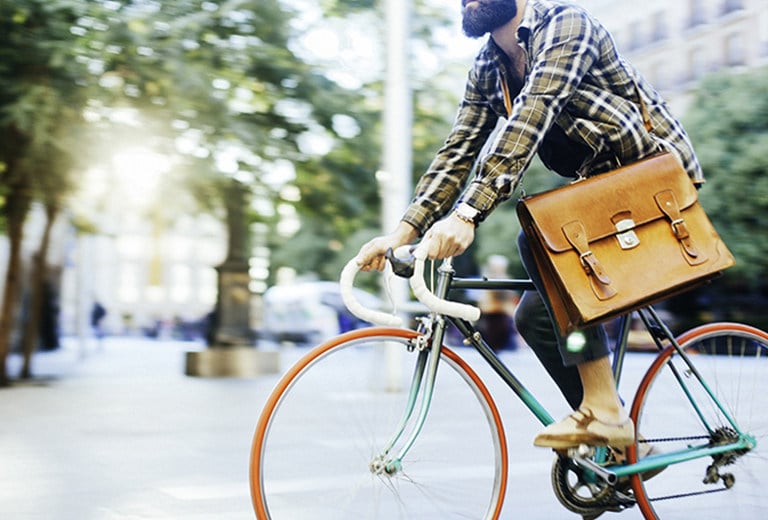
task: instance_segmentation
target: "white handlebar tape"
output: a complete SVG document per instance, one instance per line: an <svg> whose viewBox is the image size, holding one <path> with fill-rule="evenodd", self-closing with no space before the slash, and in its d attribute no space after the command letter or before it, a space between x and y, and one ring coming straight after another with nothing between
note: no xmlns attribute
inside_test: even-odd
<svg viewBox="0 0 768 520"><path fill-rule="evenodd" d="M413 275L410 279L410 284L416 298L434 312L470 321L475 321L480 318L481 312L479 308L469 305L441 299L434 295L427 287L424 278L424 266L427 255L429 242L425 241L420 243L414 252L414 257L416 258Z"/></svg>
<svg viewBox="0 0 768 520"><path fill-rule="evenodd" d="M402 318L391 314L366 308L356 299L353 293L353 287L354 279L360 268L354 258L348 262L342 271L340 278L340 284L342 300L352 314L364 321L384 326L397 327L401 327L403 322Z"/></svg>

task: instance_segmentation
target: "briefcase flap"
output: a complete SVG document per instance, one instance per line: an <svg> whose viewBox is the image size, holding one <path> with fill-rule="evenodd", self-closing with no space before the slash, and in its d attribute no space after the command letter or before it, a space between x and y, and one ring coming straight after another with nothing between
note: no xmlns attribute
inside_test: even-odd
<svg viewBox="0 0 768 520"><path fill-rule="evenodd" d="M546 245L552 252L564 252L573 248L563 231L564 226L577 219L583 224L589 243L627 232L658 219L669 218L662 210L659 200L676 205L678 211L683 211L696 203L698 198L697 190L675 157L666 152L604 174L592 177L522 200L518 207L518 212L527 211Z"/></svg>

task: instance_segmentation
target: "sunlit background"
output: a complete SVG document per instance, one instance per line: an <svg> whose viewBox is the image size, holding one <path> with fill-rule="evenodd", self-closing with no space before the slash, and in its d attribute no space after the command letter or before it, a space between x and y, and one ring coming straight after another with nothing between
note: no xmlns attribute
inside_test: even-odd
<svg viewBox="0 0 768 520"><path fill-rule="evenodd" d="M282 371L318 341L364 323L351 319L340 304L337 281L342 267L371 236L394 227L413 187L450 129L475 51L484 43L463 37L459 24L461 0L0 0L0 416L0 519L252 519L247 466L257 417ZM768 330L768 240L768 0L578 0L609 28L623 54L661 91L689 132L708 180L698 196L739 263L714 283L665 303L661 310L675 332L712 320L737 320ZM526 411L467 347L455 348L481 375L495 398L516 454L505 507L525 507L519 518L562 518L562 505L550 494L552 452L529 448L539 421L517 421ZM519 230L514 201L500 206L478 229L474 246L454 262L461 274L524 275L515 246ZM506 315L500 321L507 336L494 347L555 417L569 408L534 355L515 334ZM371 274L358 276L359 297L372 307L409 294ZM646 353L629 352L621 382L625 400L650 362ZM535 160L522 183L528 193L551 188L558 180ZM392 366L376 357L371 366L349 367L362 377L392 376ZM649 335L633 329L630 347L646 347ZM446 417L437 430L472 428ZM369 395L366 391L333 399L344 404ZM514 307L514 296L501 303L503 315ZM300 460L297 485L307 487ZM638 518L640 511L627 510L621 517Z"/></svg>
<svg viewBox="0 0 768 520"><path fill-rule="evenodd" d="M47 256L58 311L58 331L65 336L89 334L89 312L97 300L108 309L105 325L110 334L173 334L178 323L201 323L215 308L218 295L218 267L227 260L231 237L227 199L215 199L225 180L246 190L244 243L252 301L252 329L262 326L261 297L272 285L333 279L342 264L370 234L394 224L393 216L382 222L372 196L391 206L383 179L392 182L393 172L384 171L385 107L388 47L385 2L326 2L285 0L250 10L245 3L141 0L85 3L67 32L83 46L74 59L95 82L80 110L86 128L66 142L75 158L69 177L72 182L55 223ZM662 92L678 113L687 114L702 79L714 73L743 74L765 67L768 50L768 6L761 0L605 1L581 1L612 30L622 51ZM406 91L413 95L412 150L412 171L396 173L394 182L408 184L424 168L450 125L472 55L482 43L462 37L459 26L460 0L427 0L413 3L406 63ZM24 280L32 275L31 260L38 250L45 225L45 201L39 196L25 221L22 252ZM487 232L481 230L473 264L479 266L494 253L514 255L508 244L493 240L502 224L489 223ZM35 2L2 3L11 20L21 23ZM0 240L0 270L6 273L10 251L7 222ZM287 44L267 49L266 26ZM279 7L292 13L265 23L263 18ZM26 301L32 284L24 281L15 301ZM356 106L332 107L347 94ZM319 82L307 95L307 73ZM275 68L259 68L260 52ZM259 77L249 72L257 70L286 77Z"/></svg>

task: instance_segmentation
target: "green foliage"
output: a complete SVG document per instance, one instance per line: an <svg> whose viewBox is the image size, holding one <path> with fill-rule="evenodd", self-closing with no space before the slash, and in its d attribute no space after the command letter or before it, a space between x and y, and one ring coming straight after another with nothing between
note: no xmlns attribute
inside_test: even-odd
<svg viewBox="0 0 768 520"><path fill-rule="evenodd" d="M700 191L700 200L717 230L735 256L737 264L713 283L683 294L666 303L667 307L679 320L678 331L712 320L735 320L765 328L768 324L764 310L768 286L765 281L765 274L768 269L768 244L763 238L768 220L768 162L765 154L768 144L768 68L738 74L720 73L705 79L695 93L690 108L683 121L702 165L707 181Z"/></svg>
<svg viewBox="0 0 768 520"><path fill-rule="evenodd" d="M504 255L509 261L508 274L525 278L526 274L519 257L517 246L517 239L521 229L516 212L516 205L523 192L533 194L548 190L564 183L565 180L549 170L536 157L524 175L521 185L511 199L500 204L497 208L477 230L477 248L475 253L477 265L482 266L491 255L497 254Z"/></svg>
<svg viewBox="0 0 768 520"><path fill-rule="evenodd" d="M345 262L355 254L360 245L381 231L379 227L381 202L375 175L381 166L381 150L383 85L378 77L373 82L364 85L356 92L345 91L327 81L319 81L310 98L315 109L313 115L336 139L331 150L320 157L308 157L297 164L296 184L302 194L298 208L302 221L302 231L284 242L277 239L273 245L273 265L291 266L300 273L313 272L326 279L336 279ZM413 60L413 74L414 81L413 174L416 179L425 170L449 129L458 101L443 88L435 78L424 78L418 60ZM382 22L371 24L370 36L375 39L384 56L385 36L380 2L347 2L328 1L320 3L326 17L340 22L341 26L360 23L358 18L343 18L355 14L367 14L368 18ZM444 12L428 2L415 2L412 19L413 45L429 45L432 36L429 29L447 22ZM357 128L353 135L340 135L335 129L334 121L341 115L351 119Z"/></svg>
<svg viewBox="0 0 768 520"><path fill-rule="evenodd" d="M376 0L321 0L320 5L327 17L328 16L338 16L343 17L356 12L365 12L374 9L379 2Z"/></svg>
<svg viewBox="0 0 768 520"><path fill-rule="evenodd" d="M76 158L74 147L82 121L81 112L87 100L85 84L88 74L80 53L86 44L88 31L77 34L71 29L87 8L87 2L24 0L14 2L0 1L0 161L5 165L0 174L0 189L6 196L40 200L53 207L61 207L63 198L73 186L72 168ZM24 218L26 212L14 212L13 217L2 211L5 218ZM1 199L0 208L6 210L6 199ZM5 222L15 230L16 224Z"/></svg>
<svg viewBox="0 0 768 520"><path fill-rule="evenodd" d="M698 91L685 122L708 181L701 190L701 201L719 232L737 259L737 266L728 271L726 277L730 285L750 287L754 289L766 287L765 274L768 269L768 243L761 239L768 224L768 156L765 152L768 148L768 68L744 74L723 74L711 77L704 81Z"/></svg>

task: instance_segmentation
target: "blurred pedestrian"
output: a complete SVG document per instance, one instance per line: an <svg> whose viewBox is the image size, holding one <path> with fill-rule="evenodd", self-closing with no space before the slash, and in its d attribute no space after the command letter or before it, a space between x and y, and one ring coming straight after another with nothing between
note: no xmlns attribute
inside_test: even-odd
<svg viewBox="0 0 768 520"><path fill-rule="evenodd" d="M489 345L496 351L506 349L516 350L517 346L517 339L513 318L516 293L506 290L479 291L478 305L482 312L481 317L477 324L478 328ZM501 255L491 255L488 259L482 273L485 278L492 279L501 279L509 277L507 270L508 266L508 259Z"/></svg>
<svg viewBox="0 0 768 520"><path fill-rule="evenodd" d="M106 308L98 301L94 301L91 311L90 320L91 325L94 335L97 339L100 347L104 336L103 321L107 314Z"/></svg>

